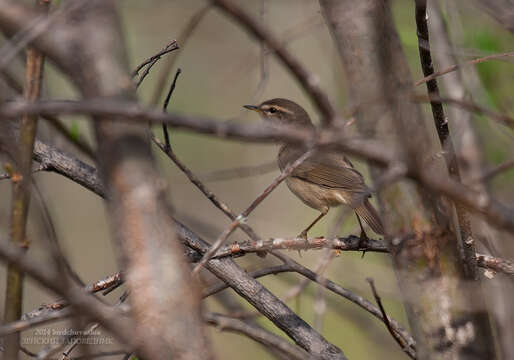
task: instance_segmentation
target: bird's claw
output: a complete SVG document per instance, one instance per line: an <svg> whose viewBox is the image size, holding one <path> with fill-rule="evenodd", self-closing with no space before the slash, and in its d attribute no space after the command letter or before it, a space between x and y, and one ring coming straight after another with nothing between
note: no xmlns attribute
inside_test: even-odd
<svg viewBox="0 0 514 360"><path fill-rule="evenodd" d="M298 239L302 239L307 245L308 240L307 242L307 233L305 230L301 232L297 237ZM298 250L298 254L301 258L301 253L299 248Z"/></svg>

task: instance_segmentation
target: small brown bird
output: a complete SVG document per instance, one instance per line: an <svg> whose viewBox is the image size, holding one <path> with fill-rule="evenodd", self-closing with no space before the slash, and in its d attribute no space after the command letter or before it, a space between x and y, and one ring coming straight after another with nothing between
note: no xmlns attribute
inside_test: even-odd
<svg viewBox="0 0 514 360"><path fill-rule="evenodd" d="M328 151L315 153L296 168L286 180L289 189L307 205L321 212L321 213L298 237L307 238L307 232L328 212L329 208L343 204L350 206L356 213L362 231L361 238L367 238L359 218L363 218L373 231L379 234L384 234L383 225L377 212L369 201L369 189L364 182L363 176L355 169L350 161L341 153ZM275 98L264 102L257 106L245 105L245 108L258 112L263 119L278 123L295 124L313 127L310 117L302 107L294 102L283 98ZM291 163L300 157L306 150L287 144L281 146L278 155L278 165L282 171Z"/></svg>

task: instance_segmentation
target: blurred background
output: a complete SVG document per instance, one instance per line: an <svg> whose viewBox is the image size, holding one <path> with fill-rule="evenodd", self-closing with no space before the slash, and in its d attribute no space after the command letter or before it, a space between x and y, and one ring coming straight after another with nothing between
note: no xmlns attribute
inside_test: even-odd
<svg viewBox="0 0 514 360"><path fill-rule="evenodd" d="M252 38L215 9L208 9L181 49L165 56L175 61L165 92L156 100L159 108L177 67L183 69L169 106L169 112L203 115L234 122L259 122L257 115L242 108L243 104L256 104L269 98L285 97L300 103L317 123L319 115L286 70ZM40 172L34 176L44 200L33 193L28 234L31 244L29 256L47 258L44 238L49 233L41 215L41 200L48 206L60 241L73 268L87 284L118 271L116 252L112 245L103 201L99 197L58 175ZM179 158L237 213L245 209L279 173L275 164L277 145L247 144L208 137L171 129L171 145ZM342 110L346 109L345 81L338 56L320 11L318 2L313 0L239 1L255 17L265 23L320 81L321 85ZM310 284L299 295L286 302L305 320L318 328L329 341L342 348L347 356L354 359L399 358L405 357L382 323L352 303L319 289L318 285ZM161 49L172 39L178 39L192 17L207 4L199 0L126 0L119 3L132 68ZM328 263L325 276L374 302L366 278L373 277L389 314L408 328L388 255L368 253L362 259L360 253L343 253L329 260L330 253L321 249L301 253L290 252L298 261L312 269ZM466 1L442 3L457 54L461 60L514 50L513 35ZM179 219L212 242L229 222L158 149L154 148L158 165L168 181L170 201ZM294 237L318 214L299 201L283 184L253 212L248 221L262 237ZM481 63L468 71L477 71L479 81L474 101L496 111L514 115L514 65L507 61ZM499 164L514 157L513 132L483 116L474 116L489 167ZM397 0L392 2L397 27L407 55L414 81L422 78L418 52L413 0ZM215 352L219 359L267 359L271 356L259 345L241 336L209 328ZM326 218L315 226L309 236L358 234L358 226L352 214L334 208ZM47 99L69 99L78 97L74 87L47 61L43 97ZM302 279L293 273L261 278L262 283L281 298L288 297ZM491 191L502 201L513 204L514 198L514 173L512 169L496 177L490 184ZM56 299L44 290L27 278L24 300L24 313ZM164 57L152 69L138 91L143 104L153 104L160 71L166 62ZM92 164L91 160L80 154L44 122L39 122L39 138ZM0 236L5 240L8 235L11 183L0 180ZM75 116L66 118L69 130L95 145L87 119ZM506 258L514 259L514 242L503 233L494 238L494 251ZM249 255L237 261L249 271L274 264L274 259ZM251 176L239 176L228 179L223 169L258 166ZM205 303L211 311L227 312L213 297ZM508 286L512 296L512 284L500 275L496 275L494 287ZM5 264L0 264L0 295L5 293ZM281 332L261 316L256 318L258 323L275 332ZM23 64L20 60L11 70L23 80ZM247 240L242 232L237 231L229 240ZM367 175L366 165L358 161L353 162L360 171ZM117 290L108 297L115 302L122 290ZM45 328L61 328L70 324L62 322ZM26 345L32 352L40 349L41 345ZM22 334L27 338L34 335L34 329ZM252 308L234 296L251 313ZM206 275L205 282L210 283L216 280ZM153 130L161 136L160 126ZM425 93L425 88L418 87L419 93ZM458 128L452 135L459 137ZM115 344L107 349L117 349ZM348 131L355 131L350 124Z"/></svg>

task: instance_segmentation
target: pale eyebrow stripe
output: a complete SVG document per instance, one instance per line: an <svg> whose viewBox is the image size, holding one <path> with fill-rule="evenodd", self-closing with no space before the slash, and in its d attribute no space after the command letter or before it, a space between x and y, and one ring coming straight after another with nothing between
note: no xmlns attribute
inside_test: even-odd
<svg viewBox="0 0 514 360"><path fill-rule="evenodd" d="M263 107L262 105L262 110L266 111L273 107L282 112L287 113L292 115L293 113L293 112L287 109L280 106L274 105L264 105Z"/></svg>

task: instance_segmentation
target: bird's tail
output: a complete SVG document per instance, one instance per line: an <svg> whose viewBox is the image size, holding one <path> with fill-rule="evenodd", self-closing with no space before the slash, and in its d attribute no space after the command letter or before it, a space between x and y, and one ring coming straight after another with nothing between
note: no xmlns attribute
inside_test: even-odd
<svg viewBox="0 0 514 360"><path fill-rule="evenodd" d="M384 234L384 229L383 224L377 212L373 206L366 198L363 203L358 207L354 209L358 216L362 218L370 227L375 233L382 235Z"/></svg>

